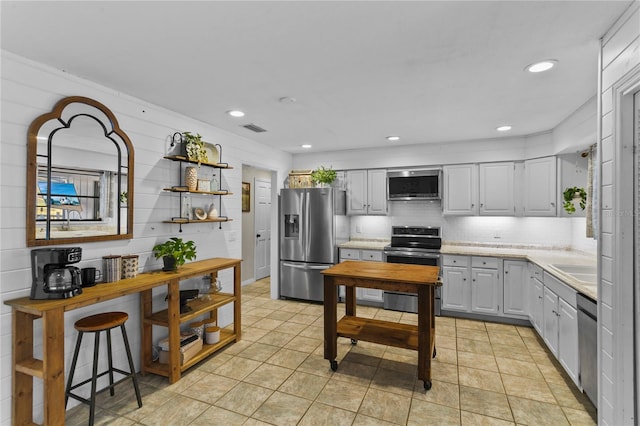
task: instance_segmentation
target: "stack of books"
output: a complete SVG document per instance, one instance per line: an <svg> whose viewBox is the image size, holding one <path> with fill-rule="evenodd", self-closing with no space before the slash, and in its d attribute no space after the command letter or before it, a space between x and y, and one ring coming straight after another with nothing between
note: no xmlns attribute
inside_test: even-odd
<svg viewBox="0 0 640 426"><path fill-rule="evenodd" d="M193 333L188 332L186 333L181 333L180 350L180 359L181 365L183 365L200 352L203 346L203 340ZM160 351L159 352L159 362L162 364L168 364L169 360L169 346L168 337L159 342Z"/></svg>

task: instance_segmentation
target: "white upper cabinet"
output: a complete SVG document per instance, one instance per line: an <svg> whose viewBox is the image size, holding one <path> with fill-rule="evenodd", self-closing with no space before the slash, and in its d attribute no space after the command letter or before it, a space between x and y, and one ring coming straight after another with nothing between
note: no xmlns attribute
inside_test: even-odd
<svg viewBox="0 0 640 426"><path fill-rule="evenodd" d="M523 192L524 216L556 216L557 212L556 200L557 198L557 162L555 157L546 157L524 161L524 185Z"/></svg>
<svg viewBox="0 0 640 426"><path fill-rule="evenodd" d="M500 163L483 163L479 165L479 199L480 203L479 210L480 215L509 216L515 215L515 204L514 189L515 167L513 162L502 162Z"/></svg>
<svg viewBox="0 0 640 426"><path fill-rule="evenodd" d="M464 164L462 165L443 166L443 214L448 215L478 215L478 165L474 164Z"/></svg>
<svg viewBox="0 0 640 426"><path fill-rule="evenodd" d="M386 180L386 169L376 169L374 170L349 170L346 172L347 192L347 215L387 215Z"/></svg>

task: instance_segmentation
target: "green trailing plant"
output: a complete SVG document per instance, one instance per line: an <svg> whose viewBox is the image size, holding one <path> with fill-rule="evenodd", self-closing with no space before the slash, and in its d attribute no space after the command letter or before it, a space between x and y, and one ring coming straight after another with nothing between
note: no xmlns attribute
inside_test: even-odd
<svg viewBox="0 0 640 426"><path fill-rule="evenodd" d="M186 260L192 260L196 258L196 247L194 241L183 241L181 238L173 237L163 243L158 244L153 247L153 252L156 258L174 257L175 261L176 267L184 264Z"/></svg>
<svg viewBox="0 0 640 426"><path fill-rule="evenodd" d="M326 169L324 166L320 166L320 167L312 171L311 175L311 179L314 184L320 183L323 184L329 184L329 185L333 183L337 176L337 172L330 167Z"/></svg>
<svg viewBox="0 0 640 426"><path fill-rule="evenodd" d="M576 209L574 202L574 199L578 199L580 208L583 210L586 208L587 194L584 188L578 187L568 187L563 193L563 206L564 210L571 214L575 213Z"/></svg>
<svg viewBox="0 0 640 426"><path fill-rule="evenodd" d="M189 132L183 132L183 139L185 143L187 156L190 160L195 161L199 164L202 162L208 162L208 156L204 146L205 142L202 140L202 136L198 133L194 135Z"/></svg>

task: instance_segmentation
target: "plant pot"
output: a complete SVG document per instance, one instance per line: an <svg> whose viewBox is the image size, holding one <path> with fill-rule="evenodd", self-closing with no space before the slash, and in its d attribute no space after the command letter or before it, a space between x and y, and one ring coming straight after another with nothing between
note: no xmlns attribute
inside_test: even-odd
<svg viewBox="0 0 640 426"><path fill-rule="evenodd" d="M198 168L189 166L190 167L186 167L185 172L185 183L188 188L189 191L196 191L197 187L198 180L197 175L197 169Z"/></svg>
<svg viewBox="0 0 640 426"><path fill-rule="evenodd" d="M163 259L164 267L161 269L164 271L176 271L177 269L177 265L176 258L172 256L164 256Z"/></svg>

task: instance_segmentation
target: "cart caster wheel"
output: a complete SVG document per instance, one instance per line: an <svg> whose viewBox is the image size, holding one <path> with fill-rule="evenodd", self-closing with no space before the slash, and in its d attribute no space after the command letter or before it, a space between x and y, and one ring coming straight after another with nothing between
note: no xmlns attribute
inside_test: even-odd
<svg viewBox="0 0 640 426"><path fill-rule="evenodd" d="M332 360L331 362L330 360L330 366L332 371L337 371L338 365L337 361L336 360Z"/></svg>
<svg viewBox="0 0 640 426"><path fill-rule="evenodd" d="M433 355L432 353L432 358L435 358L437 354L436 348L434 346Z"/></svg>
<svg viewBox="0 0 640 426"><path fill-rule="evenodd" d="M432 384L431 380L425 380L424 383L424 389L427 391L431 389L432 385Z"/></svg>
<svg viewBox="0 0 640 426"><path fill-rule="evenodd" d="M351 344L353 345L357 345L358 341L358 340L351 338Z"/></svg>

